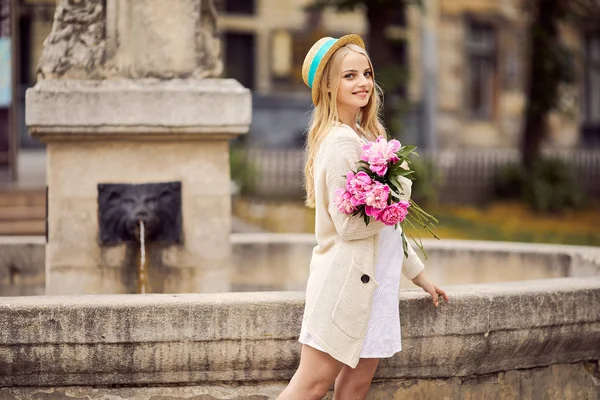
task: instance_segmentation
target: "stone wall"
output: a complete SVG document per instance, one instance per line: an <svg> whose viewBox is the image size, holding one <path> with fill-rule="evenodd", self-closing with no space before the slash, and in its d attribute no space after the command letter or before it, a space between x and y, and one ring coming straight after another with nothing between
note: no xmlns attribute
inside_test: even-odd
<svg viewBox="0 0 600 400"><path fill-rule="evenodd" d="M425 261L428 277L442 285L485 283L567 277L600 276L600 249L592 247L517 243L452 240L423 240L429 256ZM230 291L243 291L304 290L309 271L308 267L315 242L314 235L307 234L235 233L231 235L233 257L230 286ZM44 266L44 238L0 238L0 296L33 295L44 294L45 271ZM412 283L405 279L401 279L401 288L413 288Z"/></svg>
<svg viewBox="0 0 600 400"><path fill-rule="evenodd" d="M600 276L600 248L581 246L457 240L442 240L424 239L423 242L429 258L424 260L427 275L438 284L447 285L502 282L577 276ZM315 242L312 234L232 234L232 242L234 257L234 270L232 276L232 287L239 291L254 290L303 290L309 273L308 267ZM401 288L415 287L410 281L401 279Z"/></svg>
<svg viewBox="0 0 600 400"><path fill-rule="evenodd" d="M154 396L188 397L260 399L274 398L298 366L300 346L297 341L304 303L303 292L252 293L177 295L120 295L5 298L0 307L0 398L31 398L42 393L53 398L81 397L100 398L112 395L125 399L148 399ZM418 290L404 291L400 299L403 351L392 358L383 360L378 368L370 399L447 397L452 398L595 398L599 395L600 321L597 305L600 301L600 277L590 278L569 278L510 283L449 287L450 302L434 308L426 294Z"/></svg>

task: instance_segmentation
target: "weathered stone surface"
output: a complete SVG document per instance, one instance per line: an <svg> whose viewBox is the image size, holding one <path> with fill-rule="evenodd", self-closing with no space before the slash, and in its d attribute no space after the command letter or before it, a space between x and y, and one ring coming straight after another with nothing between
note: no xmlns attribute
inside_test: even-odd
<svg viewBox="0 0 600 400"><path fill-rule="evenodd" d="M106 45L105 36L105 18L104 0L75 1L63 0L58 2L55 12L53 30L44 42L44 46L38 67L38 79L47 79L66 75L79 78L96 74L96 69L100 68L105 58L105 49Z"/></svg>
<svg viewBox="0 0 600 400"><path fill-rule="evenodd" d="M38 80L55 79L79 79L140 78L151 77L161 79L218 77L223 70L217 26L217 14L212 0L171 0L167 2L160 0L89 0L83 1L61 0L57 4L52 31L45 41L38 67Z"/></svg>
<svg viewBox="0 0 600 400"><path fill-rule="evenodd" d="M182 223L183 244L164 246L147 245L150 279L157 292L185 292L229 290L229 272L231 248L229 241L230 225L230 195L228 163L228 143L222 140L208 140L201 142L173 141L147 141L139 142L122 140L118 142L100 141L50 142L47 148L50 164L47 171L49 188L48 207L48 230L49 242L46 247L47 279L47 294L133 293L139 256L132 245L100 246L98 236L98 183L148 183L170 181L180 181L182 185ZM82 276L78 285L78 273Z"/></svg>
<svg viewBox="0 0 600 400"><path fill-rule="evenodd" d="M513 370L480 376L437 379L398 379L376 378L371 386L367 399L372 400L408 399L427 400L432 398L453 399L489 399L493 400L522 399L542 399L553 398L569 400L596 399L600 394L600 380L597 363L585 362L570 364L557 364L546 367L521 370ZM64 399L83 399L90 400L112 398L127 400L157 400L161 399L212 400L252 400L275 399L284 388L287 382L257 382L250 386L240 386L231 384L176 387L118 388L64 387L42 388L8 388L0 389L0 398L10 400L33 399L37 400ZM334 391L330 390L324 399L331 400Z"/></svg>
<svg viewBox="0 0 600 400"><path fill-rule="evenodd" d="M38 82L35 87L26 91L26 122L32 136L48 141L82 136L88 139L107 136L114 138L117 133L119 138L130 135L138 140L144 138L174 138L179 134L190 140L203 140L210 136L223 136L246 133L251 121L251 93L233 79L175 79L167 81L152 79L129 80L124 79L115 81L72 80L54 80Z"/></svg>
<svg viewBox="0 0 600 400"><path fill-rule="evenodd" d="M300 346L297 341L303 310L303 292L269 292L185 295L107 296L77 296L5 298L0 306L0 386L36 385L41 386L124 384L198 384L282 380L289 379L297 366ZM395 379L467 377L560 364L600 360L600 320L597 305L600 301L600 277L588 278L570 278L499 284L449 287L450 302L435 309L424 293L416 290L403 292L400 302L403 343L403 352L380 363L377 378Z"/></svg>

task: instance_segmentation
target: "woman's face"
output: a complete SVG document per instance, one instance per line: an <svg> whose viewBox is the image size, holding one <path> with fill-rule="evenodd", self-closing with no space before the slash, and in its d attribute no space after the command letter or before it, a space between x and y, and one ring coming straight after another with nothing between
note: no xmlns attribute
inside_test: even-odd
<svg viewBox="0 0 600 400"><path fill-rule="evenodd" d="M366 57L362 54L352 51L346 55L342 61L340 83L337 94L337 103L338 109L358 109L366 106L372 93L374 84L372 76L372 70Z"/></svg>

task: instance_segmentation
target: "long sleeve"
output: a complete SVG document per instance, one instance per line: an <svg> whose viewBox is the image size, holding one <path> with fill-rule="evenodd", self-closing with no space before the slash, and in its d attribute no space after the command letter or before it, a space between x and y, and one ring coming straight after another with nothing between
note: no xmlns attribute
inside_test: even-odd
<svg viewBox="0 0 600 400"><path fill-rule="evenodd" d="M404 264L402 270L403 275L407 278L411 280L413 279L423 271L425 267L423 263L413 248L411 243L408 240L407 247L408 257L404 260ZM401 230L398 231L401 232Z"/></svg>
<svg viewBox="0 0 600 400"><path fill-rule="evenodd" d="M321 168L325 168L326 188L327 193L323 197L327 199L327 208L333 222L336 230L342 239L346 241L364 239L377 234L386 226L383 223L372 219L367 226L360 215L354 216L345 214L339 211L334 202L334 193L336 189L345 187L346 183L345 175L351 170L356 170L358 162L361 156L361 142L358 136L353 137L351 133L347 133L342 127L343 132L331 132L336 135L329 141L323 145L329 146L323 153L323 158L320 163Z"/></svg>

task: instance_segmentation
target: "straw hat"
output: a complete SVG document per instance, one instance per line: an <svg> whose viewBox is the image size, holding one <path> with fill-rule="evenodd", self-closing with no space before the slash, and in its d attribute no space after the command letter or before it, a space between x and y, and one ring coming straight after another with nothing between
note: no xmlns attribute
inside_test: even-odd
<svg viewBox="0 0 600 400"><path fill-rule="evenodd" d="M351 43L359 46L365 49L365 44L361 37L355 34L348 34L338 39L327 37L319 39L309 50L304 60L302 68L302 77L305 83L312 91L312 100L316 106L319 95L319 88L323 71L327 63L336 50L345 45Z"/></svg>

